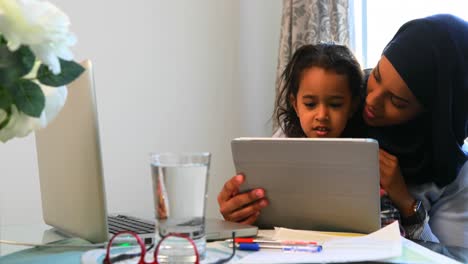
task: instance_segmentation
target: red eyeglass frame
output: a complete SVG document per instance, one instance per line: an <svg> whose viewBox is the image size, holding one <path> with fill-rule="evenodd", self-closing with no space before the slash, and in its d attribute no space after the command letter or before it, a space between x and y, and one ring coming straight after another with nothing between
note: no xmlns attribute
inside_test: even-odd
<svg viewBox="0 0 468 264"><path fill-rule="evenodd" d="M128 234L135 237L141 249L140 256L140 260L139 258L138 264L159 264L157 257L159 252L160 245L166 238L171 237L176 237L183 238L189 241L193 247L195 254L195 264L199 264L199 254L196 246L194 242L191 238L186 235L177 233L171 233L161 239L158 243L154 251L154 262L145 262L144 258L146 254L146 249L145 244L141 238L135 232L129 231L123 231L115 234L110 240L106 250L106 256L103 262L105 264L111 264L110 252L111 246L113 243L114 239L120 235L124 234Z"/></svg>

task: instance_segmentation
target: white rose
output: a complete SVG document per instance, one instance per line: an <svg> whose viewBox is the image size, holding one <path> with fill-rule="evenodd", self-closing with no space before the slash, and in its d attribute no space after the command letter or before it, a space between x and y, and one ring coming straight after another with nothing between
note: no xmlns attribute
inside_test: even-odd
<svg viewBox="0 0 468 264"><path fill-rule="evenodd" d="M33 118L23 113L18 111L15 105L11 105L11 112L10 119L8 123L5 127L0 130L0 141L5 142L15 137L23 137L27 135L31 132L39 127L39 123L37 118Z"/></svg>
<svg viewBox="0 0 468 264"><path fill-rule="evenodd" d="M9 49L13 51L17 49L22 45L28 45L37 58L49 67L54 74L58 74L61 70L58 58L66 60L73 60L73 55L69 48L76 43L76 39L74 35L67 30L70 24L67 15L49 2L34 0L0 0L0 31L6 39Z"/></svg>
<svg viewBox="0 0 468 264"><path fill-rule="evenodd" d="M52 87L41 85L42 90L46 98L45 106L43 111L40 117L40 124L43 129L45 127L56 117L63 107L67 99L68 91L66 86L56 87Z"/></svg>
<svg viewBox="0 0 468 264"><path fill-rule="evenodd" d="M4 128L0 129L0 141L5 142L15 137L24 137L37 129L46 127L57 115L63 107L66 101L67 95L67 88L64 86L55 88L41 85L42 91L46 97L45 106L40 118L33 118L17 110L15 105L11 105L11 114L9 122ZM7 117L6 112L0 108L0 124Z"/></svg>

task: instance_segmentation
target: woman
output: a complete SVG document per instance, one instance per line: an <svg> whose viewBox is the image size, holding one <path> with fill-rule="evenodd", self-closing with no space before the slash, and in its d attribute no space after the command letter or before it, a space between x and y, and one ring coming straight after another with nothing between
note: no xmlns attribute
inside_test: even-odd
<svg viewBox="0 0 468 264"><path fill-rule="evenodd" d="M467 153L462 150L463 140L467 137L468 121L468 23L451 15L437 15L411 21L402 26L384 51L380 60L368 77L366 99L362 106L362 115L356 115L350 124L359 125L362 119L369 132L363 136L376 138L381 146L380 155L380 168L381 184L401 213L404 225L411 238L439 241L449 245L468 246L468 170ZM239 187L245 179L243 175L236 175L225 184L218 197L221 212L225 219L239 222L254 223L260 212L268 203L263 189L255 189L248 193L238 194Z"/></svg>

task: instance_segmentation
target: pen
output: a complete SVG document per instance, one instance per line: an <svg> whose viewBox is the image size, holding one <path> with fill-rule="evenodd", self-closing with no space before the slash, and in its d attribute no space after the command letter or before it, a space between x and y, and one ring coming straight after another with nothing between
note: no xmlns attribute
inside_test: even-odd
<svg viewBox="0 0 468 264"><path fill-rule="evenodd" d="M317 242L309 241L299 241L279 240L265 240L250 238L235 238L234 241L236 243L258 243L286 245L317 245ZM227 239L226 242L232 242L232 239Z"/></svg>
<svg viewBox="0 0 468 264"><path fill-rule="evenodd" d="M321 245L317 245L295 246L273 245L267 245L256 243L239 243L235 245L239 250L254 251L258 251L261 249L280 249L284 251L285 252L301 252L314 253L321 252L323 248L322 247ZM232 244L228 246L232 247Z"/></svg>

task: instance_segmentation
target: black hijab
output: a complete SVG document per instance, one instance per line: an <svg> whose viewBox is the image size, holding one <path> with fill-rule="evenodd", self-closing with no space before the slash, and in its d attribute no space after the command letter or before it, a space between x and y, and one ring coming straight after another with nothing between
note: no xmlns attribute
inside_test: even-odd
<svg viewBox="0 0 468 264"><path fill-rule="evenodd" d="M463 141L467 137L468 123L468 22L451 15L437 15L409 21L401 27L385 49L383 53L399 74L412 92L425 108L425 112L418 117L404 124L387 127L375 127L369 128L370 137L376 138L383 149L398 157L402 173L407 183L414 184L429 182L434 182L440 187L447 185L455 179L459 171L468 158L466 153L462 150Z"/></svg>

